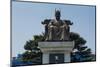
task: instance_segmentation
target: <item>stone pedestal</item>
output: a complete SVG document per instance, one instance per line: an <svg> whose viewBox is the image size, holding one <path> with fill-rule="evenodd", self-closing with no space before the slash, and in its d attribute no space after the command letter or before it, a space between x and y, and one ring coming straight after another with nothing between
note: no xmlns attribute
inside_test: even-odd
<svg viewBox="0 0 100 67"><path fill-rule="evenodd" d="M61 63L70 62L71 58L70 59L70 54L74 46L74 42L73 41L70 41L66 42L38 42L38 44L43 54L42 57L42 63L44 64L57 63Z"/></svg>

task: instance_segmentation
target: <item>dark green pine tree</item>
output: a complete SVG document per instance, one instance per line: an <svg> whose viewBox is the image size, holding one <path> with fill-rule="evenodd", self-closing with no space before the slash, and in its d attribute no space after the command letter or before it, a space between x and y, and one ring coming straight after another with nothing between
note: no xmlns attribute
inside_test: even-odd
<svg viewBox="0 0 100 67"><path fill-rule="evenodd" d="M81 38L79 34L71 32L70 35L70 39L75 42L75 47L74 45L73 51L71 57L71 61L74 62L82 62L91 61L95 61L95 56L96 55L92 54L91 49L86 46L85 47L86 39L85 41L82 37ZM78 50L74 52L74 49Z"/></svg>
<svg viewBox="0 0 100 67"><path fill-rule="evenodd" d="M85 47L86 39L85 41L82 37L81 38L79 34L72 32L70 34L70 40L75 42L75 46L74 46L73 51L75 50L74 49L78 49L77 50L76 52L73 52L71 54L71 62L81 62L90 61L94 61L95 59L95 55L91 53L91 49L86 46ZM40 41L44 41L45 39L45 38L44 34L40 35L36 35L34 36L34 40L31 40L27 41L24 47L24 48L26 51L22 54L23 58L22 57L23 62L28 62L29 61L36 64L41 64L42 62L42 53L40 49L38 47L38 42Z"/></svg>
<svg viewBox="0 0 100 67"><path fill-rule="evenodd" d="M34 36L34 40L30 40L25 43L24 48L26 50L22 55L23 57L22 58L23 62L27 62L25 63L30 62L31 62L35 64L41 64L42 63L42 59L41 56L42 58L42 53L40 49L38 47L38 41L44 41L44 34L40 35L36 35Z"/></svg>

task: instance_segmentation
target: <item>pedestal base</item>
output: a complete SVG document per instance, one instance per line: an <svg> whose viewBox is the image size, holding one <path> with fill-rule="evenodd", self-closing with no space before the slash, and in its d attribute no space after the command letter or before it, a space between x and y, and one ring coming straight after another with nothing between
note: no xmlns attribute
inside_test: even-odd
<svg viewBox="0 0 100 67"><path fill-rule="evenodd" d="M61 63L70 62L71 58L70 59L70 54L74 46L74 42L40 42L38 43L41 50L43 54L42 59L42 63L45 64L52 64Z"/></svg>

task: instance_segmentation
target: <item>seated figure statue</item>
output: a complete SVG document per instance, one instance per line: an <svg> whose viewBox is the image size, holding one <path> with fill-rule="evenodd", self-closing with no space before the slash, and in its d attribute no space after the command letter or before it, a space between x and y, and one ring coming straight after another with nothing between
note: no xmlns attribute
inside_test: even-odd
<svg viewBox="0 0 100 67"><path fill-rule="evenodd" d="M51 40L56 41L62 40L60 41L65 40L69 40L69 33L70 29L69 25L70 25L74 24L72 23L68 20L62 20L60 19L61 15L59 10L56 10L55 13L55 19L47 19L43 22L41 23L44 24L45 24L45 32L46 40L50 40L53 41Z"/></svg>

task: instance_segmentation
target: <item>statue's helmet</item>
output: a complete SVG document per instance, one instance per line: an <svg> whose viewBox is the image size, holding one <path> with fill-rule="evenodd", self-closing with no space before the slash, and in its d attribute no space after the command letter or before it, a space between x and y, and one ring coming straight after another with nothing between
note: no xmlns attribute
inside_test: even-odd
<svg viewBox="0 0 100 67"><path fill-rule="evenodd" d="M59 19L61 15L60 10L55 10L55 17L59 17Z"/></svg>

